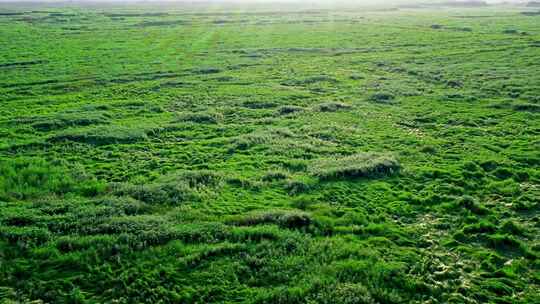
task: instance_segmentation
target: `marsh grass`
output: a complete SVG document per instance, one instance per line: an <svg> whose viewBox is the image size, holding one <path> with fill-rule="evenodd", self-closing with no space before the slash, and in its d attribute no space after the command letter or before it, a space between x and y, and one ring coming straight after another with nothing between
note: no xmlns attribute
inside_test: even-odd
<svg viewBox="0 0 540 304"><path fill-rule="evenodd" d="M87 126L97 124L104 124L109 122L109 116L105 114L101 113L72 113L68 114L64 114L58 115L48 118L40 118L35 121L31 126L35 129L43 132L71 127L83 126Z"/></svg>
<svg viewBox="0 0 540 304"><path fill-rule="evenodd" d="M348 104L339 102L327 102L316 105L314 108L315 111L324 112L335 112L337 111L350 109L352 106Z"/></svg>
<svg viewBox="0 0 540 304"><path fill-rule="evenodd" d="M72 192L92 196L105 191L105 184L85 175L80 169L69 168L62 164L52 164L41 158L15 158L17 159L0 161L0 200L10 201L17 200L22 200L53 195L63 195Z"/></svg>
<svg viewBox="0 0 540 304"><path fill-rule="evenodd" d="M390 104L395 103L395 97L393 94L386 92L379 92L370 96L369 99L372 102L382 104Z"/></svg>
<svg viewBox="0 0 540 304"><path fill-rule="evenodd" d="M146 140L151 129L137 128L133 128L117 125L112 125L110 126L101 126L82 129L71 129L60 132L50 138L50 141L55 142L70 141L84 143L98 146L101 145L106 145L128 143L134 143L140 141Z"/></svg>
<svg viewBox="0 0 540 304"><path fill-rule="evenodd" d="M178 205L186 202L199 201L204 198L207 198L222 185L222 176L214 172L202 170L203 171L180 171L173 174L166 175L155 181L148 183L141 184L121 183L115 183L111 184L111 193L117 196L127 196L140 201L150 204Z"/></svg>
<svg viewBox="0 0 540 304"><path fill-rule="evenodd" d="M196 68L191 71L195 74L200 74L204 75L209 74L216 74L221 72L223 71L219 68L213 67L199 67L201 68Z"/></svg>
<svg viewBox="0 0 540 304"><path fill-rule="evenodd" d="M457 202L458 206L466 209L470 211L475 214L484 215L489 213L489 209L488 209L477 201L476 199L470 196L463 196L462 198L461 196Z"/></svg>
<svg viewBox="0 0 540 304"><path fill-rule="evenodd" d="M230 223L242 226L251 226L265 224L274 224L286 228L300 228L308 226L312 223L312 217L307 213L298 211L276 210L269 210L265 211L259 211L244 215L236 216L229 220Z"/></svg>
<svg viewBox="0 0 540 304"><path fill-rule="evenodd" d="M19 159L12 161L2 161L0 164L0 182L1 196L3 200L22 199L42 195L50 191L52 193L65 193L71 190L76 182L69 176L64 174L63 169L56 167L49 167L45 161L40 159L36 160L30 159Z"/></svg>
<svg viewBox="0 0 540 304"><path fill-rule="evenodd" d="M290 105L287 105L279 107L277 111L279 115L288 115L305 111L305 108L298 106Z"/></svg>
<svg viewBox="0 0 540 304"><path fill-rule="evenodd" d="M290 139L297 137L295 133L288 128L268 128L266 129L257 131L239 136L233 139L232 142L233 150L245 150L257 145L268 144L275 144L282 143Z"/></svg>
<svg viewBox="0 0 540 304"><path fill-rule="evenodd" d="M267 182L271 182L284 180L288 178L290 176L288 172L280 170L271 170L264 174L261 178L262 181Z"/></svg>
<svg viewBox="0 0 540 304"><path fill-rule="evenodd" d="M315 75L317 76L312 76L302 79L295 79L286 81L282 83L283 85L290 86L302 86L314 84L324 82L322 83L327 83L334 84L338 82L338 80L332 77L325 75Z"/></svg>
<svg viewBox="0 0 540 304"><path fill-rule="evenodd" d="M204 124L216 124L220 122L223 118L223 115L219 113L200 113L195 112L191 113L181 113L176 116L176 122L190 122Z"/></svg>
<svg viewBox="0 0 540 304"><path fill-rule="evenodd" d="M348 156L328 158L315 161L309 169L310 174L322 180L344 179L357 178L375 178L387 176L397 173L400 169L400 165L396 158L390 154L368 153L360 153Z"/></svg>
<svg viewBox="0 0 540 304"><path fill-rule="evenodd" d="M517 111L522 111L536 113L540 112L540 106L539 104L529 103L517 103L512 105L512 108Z"/></svg>

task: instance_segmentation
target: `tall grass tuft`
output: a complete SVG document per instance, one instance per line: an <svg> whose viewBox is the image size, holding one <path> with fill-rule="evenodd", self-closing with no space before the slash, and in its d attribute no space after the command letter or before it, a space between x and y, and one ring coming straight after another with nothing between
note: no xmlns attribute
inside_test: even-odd
<svg viewBox="0 0 540 304"><path fill-rule="evenodd" d="M215 124L222 120L223 119L223 115L219 113L181 113L176 117L176 121L179 122L189 122L203 124Z"/></svg>
<svg viewBox="0 0 540 304"><path fill-rule="evenodd" d="M284 228L299 228L309 226L313 221L311 217L308 213L299 211L275 210L270 210L266 211L258 211L245 215L236 217L229 221L233 224L243 226L251 226L263 224L275 224Z"/></svg>
<svg viewBox="0 0 540 304"><path fill-rule="evenodd" d="M74 192L83 195L94 195L105 190L106 185L83 174L77 174L65 166L60 164L52 164L41 158L19 158L5 161L0 161L0 200L9 201L30 199L50 195L62 195L70 192Z"/></svg>
<svg viewBox="0 0 540 304"><path fill-rule="evenodd" d="M109 122L109 117L101 113L95 113L86 112L82 113L75 113L63 114L50 117L41 118L34 122L31 126L35 129L39 131L48 131L62 129L70 127L83 126L87 126L95 124L104 124Z"/></svg>
<svg viewBox="0 0 540 304"><path fill-rule="evenodd" d="M145 184L116 183L111 185L111 190L114 195L130 197L149 204L161 204L176 205L190 201L197 201L206 196L216 188L221 185L222 177L217 173L205 170L199 171L181 171L161 178L151 183Z"/></svg>
<svg viewBox="0 0 540 304"><path fill-rule="evenodd" d="M369 153L360 153L344 157L337 157L319 160L313 164L309 171L312 175L322 180L342 179L363 177L372 178L391 175L399 171L400 165L395 157L389 154L380 154L368 152Z"/></svg>
<svg viewBox="0 0 540 304"><path fill-rule="evenodd" d="M93 145L103 145L127 143L133 143L147 139L147 132L149 131L142 128L131 128L123 126L101 126L92 128L68 130L58 133L49 139L54 142L65 141L71 141L85 143Z"/></svg>
<svg viewBox="0 0 540 304"><path fill-rule="evenodd" d="M350 109L351 105L339 102L326 102L317 105L314 108L315 111L324 112L334 112L342 110Z"/></svg>

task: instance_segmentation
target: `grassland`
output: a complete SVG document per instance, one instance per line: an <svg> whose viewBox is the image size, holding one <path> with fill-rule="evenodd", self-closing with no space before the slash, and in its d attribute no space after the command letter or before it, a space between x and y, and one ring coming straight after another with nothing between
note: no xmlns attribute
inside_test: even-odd
<svg viewBox="0 0 540 304"><path fill-rule="evenodd" d="M0 8L0 273L0 303L540 303L540 15L533 9L506 7L384 10L348 9L317 10L207 7L18 6L4 5Z"/></svg>

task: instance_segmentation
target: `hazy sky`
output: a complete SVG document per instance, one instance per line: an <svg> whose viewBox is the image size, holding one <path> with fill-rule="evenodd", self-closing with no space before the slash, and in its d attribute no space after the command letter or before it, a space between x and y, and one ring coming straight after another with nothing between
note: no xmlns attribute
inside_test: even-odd
<svg viewBox="0 0 540 304"><path fill-rule="evenodd" d="M209 3L207 4L216 3L216 4L223 3L233 3L237 4L246 3L256 4L261 3L288 3L298 5L306 4L313 5L331 6L346 5L356 5L363 6L361 5L371 6L375 5L386 6L423 3L432 3L470 1L479 1L477 0L0 0L0 3L57 3L66 3L70 4L81 3L121 3L125 4L134 3L142 4L163 3ZM526 3L534 0L482 0L486 3L493 4L504 2L521 3Z"/></svg>
<svg viewBox="0 0 540 304"><path fill-rule="evenodd" d="M309 3L323 3L327 4L338 3L373 4L391 4L414 3L436 3L454 1L454 2L467 1L470 0L392 0L0 0L0 2L187 2L185 3L194 2L244 2L248 3L259 2L293 2L300 3L304 2ZM511 2L529 2L526 0L484 0L484 2L490 3Z"/></svg>

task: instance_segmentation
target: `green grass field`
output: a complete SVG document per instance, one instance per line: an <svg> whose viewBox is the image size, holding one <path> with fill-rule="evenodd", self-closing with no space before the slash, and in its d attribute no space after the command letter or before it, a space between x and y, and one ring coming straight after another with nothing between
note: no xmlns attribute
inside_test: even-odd
<svg viewBox="0 0 540 304"><path fill-rule="evenodd" d="M140 6L0 5L0 303L508 303L540 303L540 14L538 9L520 7L363 9L198 5Z"/></svg>

